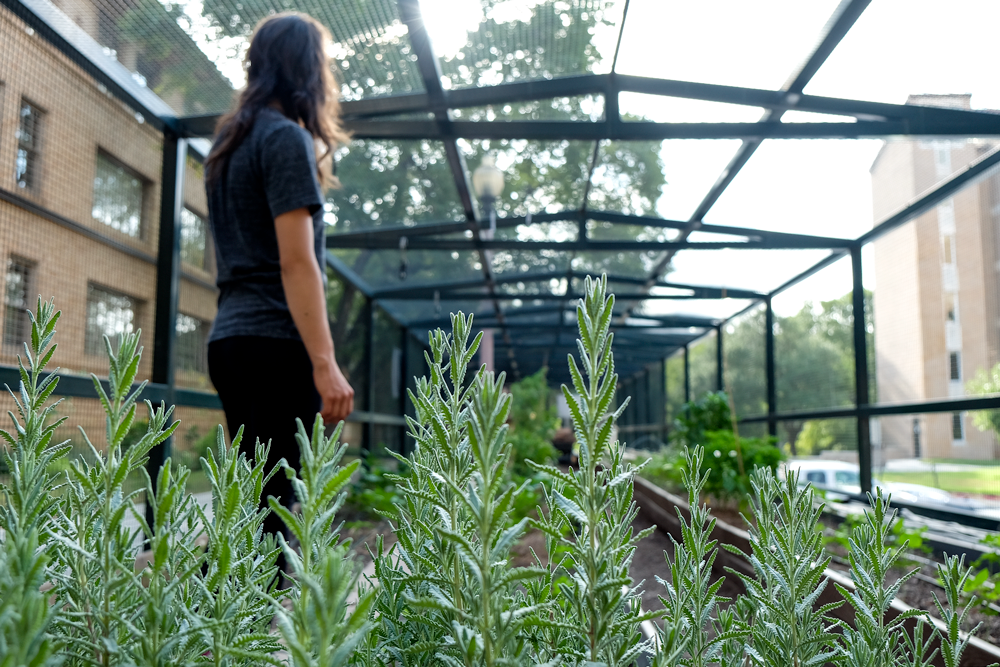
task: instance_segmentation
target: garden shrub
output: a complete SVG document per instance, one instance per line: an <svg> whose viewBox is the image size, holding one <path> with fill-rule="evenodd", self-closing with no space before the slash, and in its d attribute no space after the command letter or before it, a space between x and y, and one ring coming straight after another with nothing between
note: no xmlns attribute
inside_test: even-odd
<svg viewBox="0 0 1000 667"><path fill-rule="evenodd" d="M959 633L973 601L961 607L970 572L960 559L949 558L937 571L947 593L936 609L945 625L939 631L919 609L887 621L884 614L903 580L887 581L906 544L890 543L891 513L881 495L849 539L853 591L840 591L858 616L856 629L831 619L831 606L815 608L828 558L816 527L821 508L812 489L758 466L751 474L750 562L755 576L738 574L749 591L724 609L712 568L719 547L710 537L715 521L700 500L715 472L705 462L732 458L707 456L701 446L687 448L680 471L692 511L688 520L678 511L684 537L665 560L663 613L641 611L642 585L628 576L632 553L648 531L634 533L633 467L611 435L625 405L613 406L616 386L610 328L614 301L603 280L586 280L586 298L577 311L581 342L579 362L569 357L573 389L564 387L580 448L580 469L567 471L535 462L529 465L552 479L536 518L512 519L520 489L505 473L512 454L506 423L512 400L503 390L504 376L469 368L480 339L471 340L472 319L453 315L453 335L431 332L430 376L416 381L416 416L407 422L416 444L404 474L393 478L403 499L391 512L398 543L387 551L380 538L374 548L375 575L358 584L358 568L334 521L359 460L343 466L339 427L328 437L318 414L310 430L298 423L301 470L266 467L267 445L255 442L252 463L238 431L227 444L220 426L214 446L200 462L211 487L211 517L185 491L189 469L164 465L155 481L144 474L147 453L177 429L169 407L145 404L145 431L129 447L122 446L136 422L142 383L133 387L141 353L138 334L124 335L110 354L109 392L94 384L108 417L103 448L83 434L94 460L74 460L66 473L55 465L71 448L54 440L57 375L45 373L58 316L51 303L39 303L25 355L11 432L2 432L9 477L0 490L0 665L136 667L176 665L325 667L558 665L628 667L644 652L662 667L841 665L848 667L927 667L936 656L929 647L939 640L944 667L958 667L968 639ZM510 548L530 525L546 533L546 550L531 567L511 567ZM258 505L264 484L272 474L289 475L299 501L291 510L271 498L265 510ZM124 481L141 474L154 519L148 524ZM268 511L280 514L297 546L261 533ZM640 623L663 616L655 641L642 639ZM280 550L288 562L287 583L280 580L275 564ZM918 633L911 638L902 626L916 617ZM140 527L128 528L127 513Z"/></svg>
<svg viewBox="0 0 1000 667"><path fill-rule="evenodd" d="M509 388L512 398L512 404L510 412L510 427L508 438L512 446L511 466L514 473L523 477L529 476L532 470L527 462L546 463L554 461L559 454L551 442L559 422L555 406L550 404L550 391L547 380L547 368L543 367L537 372L511 384Z"/></svg>
<svg viewBox="0 0 1000 667"><path fill-rule="evenodd" d="M699 460L700 474L711 473L703 485L702 490L706 496L724 504L743 504L752 490L750 474L757 467L775 471L786 456L776 447L774 438L740 438L739 443L743 459L743 471L740 470L739 452L736 447L736 441L732 430L706 431L701 438L706 455ZM676 490L686 488L686 470L689 463L689 448L669 447L654 456L642 473L648 478Z"/></svg>
<svg viewBox="0 0 1000 667"><path fill-rule="evenodd" d="M730 408L727 394L721 390L716 392L706 392L700 399L684 404L678 416L674 421L670 439L672 443L688 447L705 444L706 433L716 431L733 431Z"/></svg>

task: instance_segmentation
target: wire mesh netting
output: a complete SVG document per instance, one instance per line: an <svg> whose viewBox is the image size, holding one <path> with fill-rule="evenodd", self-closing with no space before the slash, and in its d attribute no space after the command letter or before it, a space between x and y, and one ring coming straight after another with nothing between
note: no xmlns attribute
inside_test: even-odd
<svg viewBox="0 0 1000 667"><path fill-rule="evenodd" d="M776 412L784 412L851 406L855 401L854 354L851 260L845 257L783 293L772 301L775 314L774 340Z"/></svg>
<svg viewBox="0 0 1000 667"><path fill-rule="evenodd" d="M724 376L726 389L731 395L737 417L741 418L761 415L767 413L767 398L765 348L765 313L763 308L755 308L750 312L729 322L723 330Z"/></svg>
<svg viewBox="0 0 1000 667"><path fill-rule="evenodd" d="M715 331L688 346L690 386L692 399L697 400L703 397L706 393L719 390L717 370L717 341Z"/></svg>

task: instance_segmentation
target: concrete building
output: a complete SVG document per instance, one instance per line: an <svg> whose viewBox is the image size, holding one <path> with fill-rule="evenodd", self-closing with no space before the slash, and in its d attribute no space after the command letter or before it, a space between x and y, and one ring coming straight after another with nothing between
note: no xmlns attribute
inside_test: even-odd
<svg viewBox="0 0 1000 667"><path fill-rule="evenodd" d="M54 296L62 314L57 333L58 348L52 363L72 373L108 373L102 336L142 328L146 350L138 376L150 377L163 135L4 7L0 9L0 259L4 272L0 365L12 366L31 327L24 310L39 295ZM179 297L178 340L178 385L208 389L204 343L216 308L216 293L206 223L206 205L200 163L190 158L186 170L183 223L183 266ZM100 439L105 424L95 400L77 398L66 401L61 412ZM101 24L96 4L67 0L74 21L97 41ZM189 429L191 422L218 423L221 413L196 415L194 410L179 410ZM10 397L0 399L3 412L12 406ZM185 106L184 100L173 99L170 103Z"/></svg>
<svg viewBox="0 0 1000 667"><path fill-rule="evenodd" d="M877 399L881 403L895 403L963 396L976 374L997 364L1000 347L1000 205L1000 174L996 172L966 188L913 221L874 241L875 296L874 303ZM994 147L996 140L892 140L886 142L871 168L874 220L881 220ZM909 457L997 458L1000 454L994 434L979 431L965 413L880 418L881 445L884 458ZM970 95L922 95L909 98L911 104L972 108Z"/></svg>

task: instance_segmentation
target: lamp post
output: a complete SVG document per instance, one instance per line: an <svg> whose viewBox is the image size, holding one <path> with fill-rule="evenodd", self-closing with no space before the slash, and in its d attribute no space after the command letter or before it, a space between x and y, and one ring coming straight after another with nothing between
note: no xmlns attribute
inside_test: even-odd
<svg viewBox="0 0 1000 667"><path fill-rule="evenodd" d="M489 155L485 155L480 164L474 171L472 175L472 185L475 194L480 201L483 211L489 218L490 223L488 231L484 231L482 235L488 239L492 239L496 228L496 213L495 202L503 192L504 186L504 173L495 165L495 159ZM494 333L492 329L484 329L479 354L481 363L490 371L494 370ZM486 261L492 261L491 253L487 250L484 254Z"/></svg>
<svg viewBox="0 0 1000 667"><path fill-rule="evenodd" d="M472 174L472 183L474 192L481 203L484 211L489 217L491 238L496 226L496 215L495 202L503 192L504 186L504 173L495 165L495 159L489 155L485 155L479 165Z"/></svg>

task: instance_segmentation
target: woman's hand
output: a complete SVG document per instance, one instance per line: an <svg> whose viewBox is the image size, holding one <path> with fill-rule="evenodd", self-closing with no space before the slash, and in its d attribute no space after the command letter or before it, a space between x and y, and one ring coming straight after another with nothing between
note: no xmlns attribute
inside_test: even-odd
<svg viewBox="0 0 1000 667"><path fill-rule="evenodd" d="M313 376L316 387L322 399L321 414L326 424L335 423L345 419L354 410L354 391L344 376L336 362L336 361L319 363L314 369Z"/></svg>

